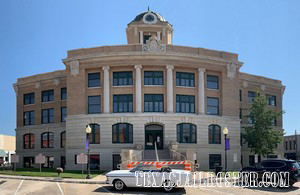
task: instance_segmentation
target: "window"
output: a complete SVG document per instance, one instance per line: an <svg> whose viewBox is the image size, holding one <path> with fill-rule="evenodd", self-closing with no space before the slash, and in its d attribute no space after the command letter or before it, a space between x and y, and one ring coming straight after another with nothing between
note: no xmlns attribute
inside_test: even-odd
<svg viewBox="0 0 300 195"><path fill-rule="evenodd" d="M163 85L163 71L144 71L144 85Z"/></svg>
<svg viewBox="0 0 300 195"><path fill-rule="evenodd" d="M248 124L254 124L255 121L253 117L251 116L249 116L248 119Z"/></svg>
<svg viewBox="0 0 300 195"><path fill-rule="evenodd" d="M42 112L42 124L53 123L54 123L54 109L52 108L50 109L43 109Z"/></svg>
<svg viewBox="0 0 300 195"><path fill-rule="evenodd" d="M34 157L24 157L23 160L23 164L24 168L34 168Z"/></svg>
<svg viewBox="0 0 300 195"><path fill-rule="evenodd" d="M255 96L256 98L256 93L252 91L248 91L248 103L253 103Z"/></svg>
<svg viewBox="0 0 300 195"><path fill-rule="evenodd" d="M207 76L207 81L206 85L207 83L207 88L210 89L219 89L219 78L218 76L208 75Z"/></svg>
<svg viewBox="0 0 300 195"><path fill-rule="evenodd" d="M42 102L45 102L54 101L54 90L49 90L45 91L42 91Z"/></svg>
<svg viewBox="0 0 300 195"><path fill-rule="evenodd" d="M61 148L65 148L66 144L66 131L63 131L61 134L61 143L60 146L61 144Z"/></svg>
<svg viewBox="0 0 300 195"><path fill-rule="evenodd" d="M67 113L67 108L65 107L61 107L61 122L65 122L66 121Z"/></svg>
<svg viewBox="0 0 300 195"><path fill-rule="evenodd" d="M287 151L288 149L288 141L285 141L285 147Z"/></svg>
<svg viewBox="0 0 300 195"><path fill-rule="evenodd" d="M113 75L113 86L120 86L127 85L131 85L133 84L132 77L132 72L130 71L126 71L128 72L114 72Z"/></svg>
<svg viewBox="0 0 300 195"><path fill-rule="evenodd" d="M33 104L35 103L35 94L33 93L27 93L29 94L24 94L23 101L24 101L24 105Z"/></svg>
<svg viewBox="0 0 300 195"><path fill-rule="evenodd" d="M273 118L272 123L273 126L277 126L277 122L276 118Z"/></svg>
<svg viewBox="0 0 300 195"><path fill-rule="evenodd" d="M197 143L197 139L196 125L191 124L187 123L177 124L177 142L182 143Z"/></svg>
<svg viewBox="0 0 300 195"><path fill-rule="evenodd" d="M164 96L161 94L145 94L144 97L144 112L164 112Z"/></svg>
<svg viewBox="0 0 300 195"><path fill-rule="evenodd" d="M240 107L239 112L239 119L242 119L242 109ZM241 120L241 122L242 122L242 121Z"/></svg>
<svg viewBox="0 0 300 195"><path fill-rule="evenodd" d="M239 90L239 99L241 103L242 101L242 90Z"/></svg>
<svg viewBox="0 0 300 195"><path fill-rule="evenodd" d="M88 114L92 114L101 113L101 107L100 102L101 104L101 97L99 96L88 96Z"/></svg>
<svg viewBox="0 0 300 195"><path fill-rule="evenodd" d="M176 112L187 113L195 113L195 97L190 95L176 95Z"/></svg>
<svg viewBox="0 0 300 195"><path fill-rule="evenodd" d="M53 148L54 146L54 133L50 132L45 132L47 133L43 133L41 136L41 144L42 148Z"/></svg>
<svg viewBox="0 0 300 195"><path fill-rule="evenodd" d="M114 95L113 98L113 112L116 113L133 112L133 96L131 94L128 94L124 95Z"/></svg>
<svg viewBox="0 0 300 195"><path fill-rule="evenodd" d="M296 141L294 139L293 143L294 141L294 150L296 150Z"/></svg>
<svg viewBox="0 0 300 195"><path fill-rule="evenodd" d="M291 151L292 149L292 141L289 141L289 147Z"/></svg>
<svg viewBox="0 0 300 195"><path fill-rule="evenodd" d="M24 112L24 117L23 122L24 126L30 125L34 125L35 123L35 111L26 111L28 112Z"/></svg>
<svg viewBox="0 0 300 195"><path fill-rule="evenodd" d="M100 168L100 156L96 154L92 154L91 156L90 154L90 170L99 170Z"/></svg>
<svg viewBox="0 0 300 195"><path fill-rule="evenodd" d="M52 156L45 156L45 163L43 164L42 165L43 168L53 168L54 166L54 157Z"/></svg>
<svg viewBox="0 0 300 195"><path fill-rule="evenodd" d="M221 144L221 130L220 126L216 125L209 125L208 130L209 131L208 136L209 140L209 144Z"/></svg>
<svg viewBox="0 0 300 195"><path fill-rule="evenodd" d="M88 87L99 87L100 85L100 73L89 73L88 76Z"/></svg>
<svg viewBox="0 0 300 195"><path fill-rule="evenodd" d="M221 166L221 154L209 154L209 169L215 169L216 166Z"/></svg>
<svg viewBox="0 0 300 195"><path fill-rule="evenodd" d="M115 143L133 143L133 125L126 123L120 123L113 125L112 130L112 142Z"/></svg>
<svg viewBox="0 0 300 195"><path fill-rule="evenodd" d="M276 106L276 96L270 95L266 95L268 101L268 105L272 106Z"/></svg>
<svg viewBox="0 0 300 195"><path fill-rule="evenodd" d="M195 85L195 78L194 73L188 73L180 72L176 72L176 86L183 86L194 87Z"/></svg>
<svg viewBox="0 0 300 195"><path fill-rule="evenodd" d="M27 134L26 133L23 137L23 148L26 149L34 149L35 145L35 135L31 133Z"/></svg>
<svg viewBox="0 0 300 195"><path fill-rule="evenodd" d="M91 135L86 135L89 136L89 143L92 144L100 144L100 125L96 124L90 124L90 126L92 130L90 134Z"/></svg>
<svg viewBox="0 0 300 195"><path fill-rule="evenodd" d="M149 39L151 36L152 35L144 35L143 38L143 43L146 44Z"/></svg>
<svg viewBox="0 0 300 195"><path fill-rule="evenodd" d="M212 115L219 115L219 98L207 97L207 114Z"/></svg>
<svg viewBox="0 0 300 195"><path fill-rule="evenodd" d="M61 88L61 100L67 100L67 88Z"/></svg>

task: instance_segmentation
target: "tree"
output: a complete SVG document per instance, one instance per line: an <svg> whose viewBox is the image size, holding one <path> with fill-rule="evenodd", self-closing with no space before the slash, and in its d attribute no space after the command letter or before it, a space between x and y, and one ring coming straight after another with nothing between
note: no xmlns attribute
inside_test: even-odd
<svg viewBox="0 0 300 195"><path fill-rule="evenodd" d="M265 157L269 154L272 154L278 143L281 143L283 134L282 130L274 129L273 122L284 113L283 111L279 112L269 107L267 98L265 96L259 95L259 92L257 91L252 105L250 109L249 115L246 117L253 119L253 125L244 127L244 133L242 133L242 137L247 144L248 142L248 147L256 154L261 155Z"/></svg>

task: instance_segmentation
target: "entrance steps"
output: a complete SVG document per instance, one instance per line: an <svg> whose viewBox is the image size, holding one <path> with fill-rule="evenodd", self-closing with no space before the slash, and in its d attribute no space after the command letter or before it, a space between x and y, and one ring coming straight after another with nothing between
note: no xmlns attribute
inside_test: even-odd
<svg viewBox="0 0 300 195"><path fill-rule="evenodd" d="M158 160L156 158L156 154L155 150L144 150L144 159L142 160L147 161L154 161ZM168 150L157 150L157 154L158 154L159 161L171 161L170 155Z"/></svg>

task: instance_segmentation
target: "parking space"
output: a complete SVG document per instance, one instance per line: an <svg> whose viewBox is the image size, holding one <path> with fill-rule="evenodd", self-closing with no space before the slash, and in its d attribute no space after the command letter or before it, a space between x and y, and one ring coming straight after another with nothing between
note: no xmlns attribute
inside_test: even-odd
<svg viewBox="0 0 300 195"><path fill-rule="evenodd" d="M46 194L49 195L71 195L94 194L136 194L166 194L159 188L128 188L121 193L114 190L111 185L101 184L103 185L95 184L82 184L68 183L48 182L38 181L22 180L7 179L3 180L0 180L0 195L23 195L27 194L42 195ZM300 194L300 183L296 183L294 187L279 189L281 188L253 188L231 187L214 187L196 188L192 187L175 189L171 194L189 194L193 195L198 194L203 194L216 195L223 194L227 195L244 194L242 195L263 194Z"/></svg>

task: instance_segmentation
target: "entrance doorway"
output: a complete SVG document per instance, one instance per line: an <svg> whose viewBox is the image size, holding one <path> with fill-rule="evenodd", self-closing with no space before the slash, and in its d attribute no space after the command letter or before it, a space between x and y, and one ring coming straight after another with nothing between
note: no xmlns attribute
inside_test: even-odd
<svg viewBox="0 0 300 195"><path fill-rule="evenodd" d="M155 148L155 143L156 141L158 151L163 149L163 126L159 125L147 125L145 128L145 149L148 150L154 150Z"/></svg>

